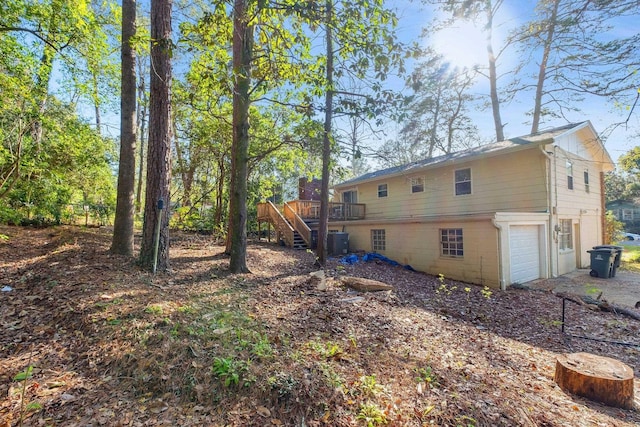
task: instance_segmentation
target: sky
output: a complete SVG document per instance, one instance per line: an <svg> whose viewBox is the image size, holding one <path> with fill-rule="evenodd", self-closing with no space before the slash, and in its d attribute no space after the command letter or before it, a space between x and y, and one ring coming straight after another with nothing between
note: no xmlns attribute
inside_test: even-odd
<svg viewBox="0 0 640 427"><path fill-rule="evenodd" d="M615 123L624 122L629 114L628 105L617 109L610 100L597 97L592 97L577 105L580 111L569 113L567 118L572 122L591 121L597 131L605 138L605 147L614 161L640 143L637 132L640 127L640 105L632 116L627 129L622 125L610 133L610 127ZM438 51L454 65L471 66L475 62L481 61L481 65L486 65L486 50L482 33L470 23L461 22L453 28L439 33L431 32L430 35ZM401 39L405 41L418 40L424 28L429 26L435 14L432 6L427 6L417 1L391 0L388 5L396 8L400 17L398 29ZM526 114L533 104L533 92L515 99L509 105L502 105L501 112L506 138L527 135L530 131L530 123ZM506 0L494 24L498 33L493 47L498 47L500 37L505 35L507 31L530 18L536 2L523 0ZM495 141L495 130L493 126L493 118L490 107L483 110L472 109L470 116L479 129L483 140ZM617 20L613 31L621 35L632 35L638 32L637 17L635 21L631 18ZM516 54L503 56L498 66L498 72L507 70L515 65L518 59ZM473 87L474 92L485 95L489 92L488 80L481 77L477 84ZM568 121L561 119L556 119L541 125L540 129L564 125Z"/></svg>

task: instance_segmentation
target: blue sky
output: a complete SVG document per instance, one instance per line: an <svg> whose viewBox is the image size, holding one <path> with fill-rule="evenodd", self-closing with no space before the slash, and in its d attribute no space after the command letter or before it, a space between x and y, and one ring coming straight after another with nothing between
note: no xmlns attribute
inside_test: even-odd
<svg viewBox="0 0 640 427"><path fill-rule="evenodd" d="M590 120L596 129L606 137L605 146L614 160L640 143L637 134L640 127L640 106L638 106L630 121L627 129L622 125L608 135L611 124L625 121L629 113L627 104L617 108L610 100L597 97L590 97L576 106L581 111L568 113L568 119L573 122ZM480 34L469 33L469 29L463 25L439 37L434 35L442 53L451 57L453 62L466 57L485 57L484 42ZM435 14L433 7L421 3L404 0L391 0L388 5L397 9L400 16L399 29L401 38L406 41L419 39L423 29L428 26ZM533 93L526 93L501 108L502 119L505 124L505 134L507 138L528 134L530 130L530 123L525 113L533 106ZM495 23L499 32L503 33L525 21L531 16L536 1L522 1L506 0ZM483 139L494 140L495 134L491 109L487 107L484 111L475 109L471 113L471 118L479 128ZM640 15L640 9L637 16L617 20L610 36L621 35L629 36L638 32L637 20ZM517 54L506 55L498 65L498 72L504 72L518 61ZM488 95L488 81L481 77L473 89L477 94ZM566 124L565 120L557 119L541 125L541 129ZM498 48L499 40L493 46Z"/></svg>

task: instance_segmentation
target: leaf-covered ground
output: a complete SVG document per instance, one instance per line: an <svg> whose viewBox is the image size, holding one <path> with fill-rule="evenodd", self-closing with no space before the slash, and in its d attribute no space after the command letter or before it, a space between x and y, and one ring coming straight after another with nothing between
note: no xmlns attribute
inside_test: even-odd
<svg viewBox="0 0 640 427"><path fill-rule="evenodd" d="M640 374L640 348L610 343L639 341L640 322L568 303L566 319L567 333L601 340L569 338L560 331L562 300L549 293L524 290L495 291L376 263L339 264L332 259L326 273L331 277L350 275L380 280L395 286L394 291L360 294L343 288L338 280L329 280L323 291L309 274L314 270L314 255L265 243L250 243L248 258L251 275L229 275L222 247L208 237L173 233L171 273L154 276L137 268L132 260L107 254L111 236L106 230L70 228L38 229L1 227L0 264L0 426L228 426L422 426L638 426L640 412L606 407L563 392L553 382L555 359L559 353L585 351L622 360Z"/></svg>

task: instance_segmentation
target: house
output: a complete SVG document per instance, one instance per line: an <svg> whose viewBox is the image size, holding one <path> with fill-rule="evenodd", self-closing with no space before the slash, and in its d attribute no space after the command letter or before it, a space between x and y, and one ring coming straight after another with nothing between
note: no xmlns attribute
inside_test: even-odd
<svg viewBox="0 0 640 427"><path fill-rule="evenodd" d="M350 249L378 253L417 270L457 280L504 289L511 284L558 276L590 265L590 255L586 251L604 241L604 172L613 170L614 165L591 123L586 121L387 169L369 173L334 186L334 200L329 207L329 231L348 232ZM281 209L265 204L258 207L258 217L275 224L279 234L291 247L296 233L299 240L312 244L319 206L315 201L296 200L288 203Z"/></svg>
<svg viewBox="0 0 640 427"><path fill-rule="evenodd" d="M606 209L612 211L615 218L623 223L625 231L633 233L640 234L640 202L637 200L615 200L606 204Z"/></svg>
<svg viewBox="0 0 640 427"><path fill-rule="evenodd" d="M590 265L590 255L585 251L604 241L604 173L613 169L614 164L590 122L586 121L470 149L463 151L366 174L333 187L338 197L344 202L366 204L366 217L360 220L332 222L330 228L338 227L349 234L350 248L378 252L401 263L411 265L414 269L458 280L504 289L511 284L558 276Z"/></svg>

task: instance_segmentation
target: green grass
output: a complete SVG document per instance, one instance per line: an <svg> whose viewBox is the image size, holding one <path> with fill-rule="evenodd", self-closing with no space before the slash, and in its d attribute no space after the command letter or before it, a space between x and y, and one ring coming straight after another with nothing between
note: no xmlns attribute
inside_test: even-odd
<svg viewBox="0 0 640 427"><path fill-rule="evenodd" d="M622 254L621 261L621 269L627 270L629 271L640 272L640 246L628 245L623 245L624 247Z"/></svg>

